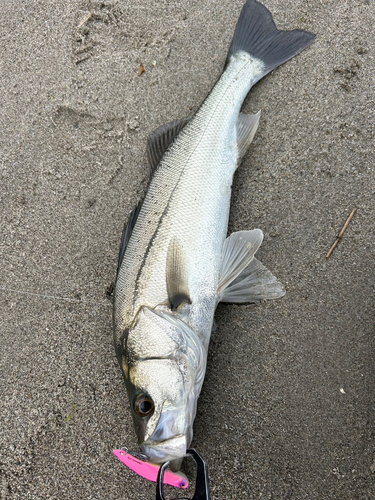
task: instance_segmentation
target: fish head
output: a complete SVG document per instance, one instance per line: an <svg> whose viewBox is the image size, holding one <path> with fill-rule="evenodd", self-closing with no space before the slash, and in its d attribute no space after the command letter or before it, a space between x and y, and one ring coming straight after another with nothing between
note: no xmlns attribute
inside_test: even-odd
<svg viewBox="0 0 375 500"><path fill-rule="evenodd" d="M192 433L191 429L192 423L189 395L186 390L186 384L177 364L170 360L147 360L138 362L131 370L132 381L136 378L138 382L135 386L135 391L131 402L133 419L139 443L143 452L152 462L159 463L183 457L191 441Z"/></svg>
<svg viewBox="0 0 375 500"><path fill-rule="evenodd" d="M197 401L203 381L206 364L206 351L198 336L192 331L190 327L166 308L160 307L153 309L142 306L128 334L124 351L126 355L125 379L136 433L142 450L153 463L161 463L182 458L191 442L193 434L192 427L196 412Z"/></svg>

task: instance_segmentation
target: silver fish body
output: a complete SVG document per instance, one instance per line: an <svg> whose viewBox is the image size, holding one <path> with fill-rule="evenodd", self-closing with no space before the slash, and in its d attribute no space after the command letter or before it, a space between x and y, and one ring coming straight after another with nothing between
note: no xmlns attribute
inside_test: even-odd
<svg viewBox="0 0 375 500"><path fill-rule="evenodd" d="M239 70L246 70L252 75L251 63L245 55L231 62L214 89L194 118L188 123L164 156L152 179L127 248L117 280L116 297L119 291L126 291L120 308L116 309L115 318L119 325L130 325L139 308L146 305L152 308L158 305L167 303L166 273L167 251L172 240L176 237L184 253L186 271L188 276L191 303L189 307L189 323L199 333L204 346L208 346L217 295L222 249L227 230L233 174L237 166L239 153L236 138L236 125L241 104L251 86L246 79L233 82ZM202 300L207 305L202 316Z"/></svg>
<svg viewBox="0 0 375 500"><path fill-rule="evenodd" d="M226 239L233 175L258 126L259 115L249 116L240 114L241 105L253 84L274 68L310 44L314 36L299 31L292 48L274 61L257 48L252 39L243 41L245 28L250 29L252 23L269 23L270 13L255 0L249 0L243 9L223 74L196 114L171 141L155 171L145 198L125 231L115 290L114 315L114 336L116 351L124 376L137 435L143 450L153 462L176 460L184 456L192 438L192 429L198 399L205 373L208 348L216 306L220 301L239 302L283 296L284 291L275 278L253 257L262 240L261 230L239 232ZM273 24L271 31L275 39L280 33ZM154 148L162 148L157 139Z"/></svg>

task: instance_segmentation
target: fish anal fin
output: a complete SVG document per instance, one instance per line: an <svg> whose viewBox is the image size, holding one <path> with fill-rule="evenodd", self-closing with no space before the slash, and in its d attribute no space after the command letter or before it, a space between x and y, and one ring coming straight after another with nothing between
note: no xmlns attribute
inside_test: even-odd
<svg viewBox="0 0 375 500"><path fill-rule="evenodd" d="M261 113L260 110L257 114L253 115L248 115L240 112L237 122L237 143L239 152L239 156L240 160L243 157L250 145L258 128Z"/></svg>
<svg viewBox="0 0 375 500"><path fill-rule="evenodd" d="M191 303L189 291L188 278L186 267L186 262L181 244L176 237L171 239L168 249L166 267L166 281L168 297L172 310L176 310L182 303Z"/></svg>
<svg viewBox="0 0 375 500"><path fill-rule="evenodd" d="M150 167L153 172L155 170L164 154L175 138L179 134L186 124L190 121L190 117L184 119L178 120L165 124L154 131L149 137L147 147L147 153Z"/></svg>

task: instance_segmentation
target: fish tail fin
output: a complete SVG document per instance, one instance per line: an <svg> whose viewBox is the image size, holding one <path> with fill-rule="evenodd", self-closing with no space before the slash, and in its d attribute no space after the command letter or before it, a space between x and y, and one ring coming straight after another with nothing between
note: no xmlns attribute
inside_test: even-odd
<svg viewBox="0 0 375 500"><path fill-rule="evenodd" d="M264 69L258 80L274 69L299 53L311 44L315 40L315 35L309 32L301 30L285 31L278 30L273 20L272 15L267 8L256 0L247 0L241 12L236 28L231 46L228 53L227 64L233 55L240 51L246 52L263 63Z"/></svg>

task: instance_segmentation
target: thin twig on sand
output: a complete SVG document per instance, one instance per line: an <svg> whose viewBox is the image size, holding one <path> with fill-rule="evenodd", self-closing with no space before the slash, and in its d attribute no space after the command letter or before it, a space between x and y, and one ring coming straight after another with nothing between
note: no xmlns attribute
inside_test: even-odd
<svg viewBox="0 0 375 500"><path fill-rule="evenodd" d="M345 223L338 236L336 240L330 249L326 256L326 260L327 259L329 258L341 239L349 224L357 210L357 208L354 208Z"/></svg>

